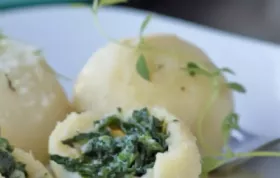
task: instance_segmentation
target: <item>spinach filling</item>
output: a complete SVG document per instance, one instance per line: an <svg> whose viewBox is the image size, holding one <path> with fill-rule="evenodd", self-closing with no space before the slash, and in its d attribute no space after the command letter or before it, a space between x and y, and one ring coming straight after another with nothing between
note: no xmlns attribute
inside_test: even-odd
<svg viewBox="0 0 280 178"><path fill-rule="evenodd" d="M28 176L27 172L25 168L25 164L24 164L20 162L16 161L12 154L13 150L13 148L5 138L1 138L0 136L0 172L3 177L10 178L27 178Z"/></svg>
<svg viewBox="0 0 280 178"><path fill-rule="evenodd" d="M151 115L150 114L147 108L134 111L128 121L124 121L116 114L94 122L96 128L96 132L85 133L81 133L69 139L62 141L64 144L74 148L79 149L82 155L78 158L74 159L57 155L51 155L51 160L58 164L63 165L66 170L79 173L83 178L118 178L123 177L128 178L135 177L139 177L145 174L148 168L153 168L157 153L168 151L168 146L165 140L167 139L169 135L166 130L166 123ZM114 133L117 129L120 134L114 134ZM117 110L121 113L121 108Z"/></svg>

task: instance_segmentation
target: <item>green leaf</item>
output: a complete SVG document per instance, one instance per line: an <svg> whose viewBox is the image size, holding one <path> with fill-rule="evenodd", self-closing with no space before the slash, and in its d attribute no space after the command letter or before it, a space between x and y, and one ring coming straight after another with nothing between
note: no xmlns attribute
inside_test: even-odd
<svg viewBox="0 0 280 178"><path fill-rule="evenodd" d="M141 38L144 32L147 27L147 26L149 23L152 17L152 14L149 14L149 16L148 14L142 23L140 29L140 36Z"/></svg>
<svg viewBox="0 0 280 178"><path fill-rule="evenodd" d="M148 68L146 59L144 55L142 54L141 54L138 59L136 65L136 69L139 75L144 79L149 81L150 79L150 73L149 68Z"/></svg>
<svg viewBox="0 0 280 178"><path fill-rule="evenodd" d="M239 119L239 118L238 114L231 112L233 113L229 113L225 118L222 124L222 130L224 138L224 139L226 143L227 144L231 131L235 129L239 129L239 123L238 125Z"/></svg>
<svg viewBox="0 0 280 178"><path fill-rule="evenodd" d="M246 89L240 84L235 82L230 82L229 84L228 82L228 87L235 91L242 93L246 93Z"/></svg>
<svg viewBox="0 0 280 178"><path fill-rule="evenodd" d="M220 70L221 72L225 72L230 74L235 75L235 72L229 68L228 68L224 67L226 68L221 68Z"/></svg>
<svg viewBox="0 0 280 178"><path fill-rule="evenodd" d="M207 76L207 77L211 77L213 75L210 72L200 66L196 63L192 62L188 62L190 63L187 63L187 67L185 68L189 75L194 76L198 75L196 74L201 74Z"/></svg>
<svg viewBox="0 0 280 178"><path fill-rule="evenodd" d="M13 151L13 147L12 147L7 139L0 137L0 151L11 152Z"/></svg>
<svg viewBox="0 0 280 178"><path fill-rule="evenodd" d="M223 74L221 73L228 73L234 75L236 74L230 69L225 67L223 68L217 69L214 73L213 71L213 76L219 76Z"/></svg>

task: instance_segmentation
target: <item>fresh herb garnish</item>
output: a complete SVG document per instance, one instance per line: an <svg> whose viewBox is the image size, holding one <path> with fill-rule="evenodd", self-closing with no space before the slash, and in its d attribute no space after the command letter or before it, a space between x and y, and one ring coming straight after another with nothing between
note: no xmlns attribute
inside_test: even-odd
<svg viewBox="0 0 280 178"><path fill-rule="evenodd" d="M234 113L229 113L224 120L222 125L222 129L225 143L228 144L227 142L228 142L230 135L232 130L238 130L239 128L238 121L239 123L239 118L238 114Z"/></svg>
<svg viewBox="0 0 280 178"><path fill-rule="evenodd" d="M98 11L100 7L105 6L121 3L127 2L127 0L94 0L92 8L94 16L94 21L100 33L101 34L107 39L110 41L123 46L124 44L121 43L117 40L109 36L102 27L99 21L98 16ZM149 68L148 68L146 59L143 53L140 52L140 54L137 59L136 66L136 70L140 76L144 79L148 81L150 80L150 73ZM152 17L151 13L150 15L147 15L141 25L139 35L139 41L138 45L134 47L133 46L129 46L127 47L132 47L136 49L137 50L141 51L141 47L142 47L144 42L143 35L146 28Z"/></svg>
<svg viewBox="0 0 280 178"><path fill-rule="evenodd" d="M189 62L185 69L189 76L194 76L202 74L210 79L213 92L206 103L205 107L198 119L198 140L201 147L204 147L204 143L202 135L202 130L201 126L204 119L210 109L219 96L221 84L219 78L224 73L235 75L235 74L231 69L227 68L221 68L214 71L210 71L205 67L194 62ZM221 165L229 159L235 157L241 157L264 156L280 156L280 153L274 152L262 152L240 153L236 154L231 151L229 147L225 147L227 148L226 152L220 155L211 157L207 157L203 158L202 172L201 177L206 178L208 177L208 173ZM225 143L228 143L229 136L231 131L238 128L238 115L235 113L230 113L225 119L221 127L224 137ZM141 77L147 80L150 73L148 67L143 64L140 71L138 65L142 63L147 63L144 56L140 51L140 56L136 64L136 69ZM138 50L143 48L143 33L147 25L151 19L151 16L147 16L143 22L140 28L140 38L139 43L136 47ZM245 88L241 85L235 82L230 82L226 85L233 90L242 93L246 92ZM99 6L95 5L93 9L96 14ZM108 39L122 45L116 40L108 38L110 36L107 36L107 40ZM111 1L110 5L113 4L118 3L118 1ZM101 29L101 34L105 31ZM134 47L129 45L126 47ZM158 51L160 50L154 49Z"/></svg>
<svg viewBox="0 0 280 178"><path fill-rule="evenodd" d="M141 53L138 58L136 65L136 70L140 76L144 79L148 81L150 81L150 73L149 69L147 65L147 61L143 53ZM141 27L140 28L140 33L138 47L139 51L141 47L144 43L144 41L143 34L146 28L152 17L151 13L150 15L146 16L146 17L142 23Z"/></svg>
<svg viewBox="0 0 280 178"><path fill-rule="evenodd" d="M223 74L224 73L228 73L233 75L235 74L231 69L227 68L223 68L217 69L213 71L209 71L206 67L201 64L200 64L193 62L189 62L184 69L189 75L194 77L198 75L202 75L208 77L211 81L212 89L212 93L203 111L198 119L198 136L199 142L202 147L206 148L204 144L202 133L202 128L201 128L203 121L208 113L210 109L215 102L218 98L220 91L220 78ZM227 84L229 88L244 93L245 91L244 87L240 84L233 82ZM228 119L227 117L226 120Z"/></svg>
<svg viewBox="0 0 280 178"><path fill-rule="evenodd" d="M232 130L238 130L239 128L238 122L239 118L238 114L232 112L227 115L224 120L221 127L222 132L224 137L225 147L225 152L215 156L204 156L202 160L202 171L201 178L207 178L209 173L215 169L222 165L232 158L240 157L280 157L280 152L258 152L238 153L234 153L228 145L228 141ZM190 76L203 75L207 77L211 80L213 92L208 101L204 111L202 115L198 119L198 131L199 143L203 146L202 128L201 127L204 117L208 112L210 107L211 107L218 97L220 91L219 90L220 83L219 82L219 77L224 73L228 73L233 75L235 74L231 69L227 68L221 68L211 72L205 67L193 62L188 63L186 68L184 68ZM230 82L226 85L231 89L241 93L245 93L246 91L242 85L235 82Z"/></svg>
<svg viewBox="0 0 280 178"><path fill-rule="evenodd" d="M150 73L149 68L148 68L146 59L144 55L142 53L138 58L136 65L136 69L138 73L142 78L146 80L150 80Z"/></svg>
<svg viewBox="0 0 280 178"><path fill-rule="evenodd" d="M143 36L144 32L152 18L152 16L150 13L149 16L148 14L142 23L140 29L140 35L139 33L140 39L140 44L143 40Z"/></svg>
<svg viewBox="0 0 280 178"><path fill-rule="evenodd" d="M202 75L204 75L208 77L210 77L214 74L211 74L208 70L201 66L200 66L197 64L193 62L189 62L188 64L187 62L186 68L182 68L185 69L187 73L191 76Z"/></svg>
<svg viewBox="0 0 280 178"><path fill-rule="evenodd" d="M153 168L157 153L168 151L168 146L165 140L167 139L169 135L166 130L166 124L150 114L147 108L144 108L140 110L135 110L127 121L123 121L118 115L112 115L100 120L94 122L95 132L85 133L78 134L72 138L62 141L63 144L79 149L82 154L82 157L74 159L57 155L51 155L50 159L58 164L63 165L66 170L79 173L82 177L89 178L98 178L109 177L113 178L126 177L140 177L146 173L147 169ZM124 133L123 136L115 136L112 131L117 129Z"/></svg>
<svg viewBox="0 0 280 178"><path fill-rule="evenodd" d="M110 41L111 41L117 44L124 45L117 40L111 37L106 32L103 28L101 24L100 23L98 16L98 11L100 7L104 6L113 5L115 4L127 2L127 0L94 0L93 2L92 9L94 20L93 18L96 27L99 31L100 34Z"/></svg>
<svg viewBox="0 0 280 178"><path fill-rule="evenodd" d="M13 148L9 143L7 139L3 138L0 137L0 172L2 176L10 178L15 178L13 177L20 178L28 178L28 176L27 172L25 168L25 164L16 161L12 154L13 150Z"/></svg>
<svg viewBox="0 0 280 178"><path fill-rule="evenodd" d="M228 87L235 91L242 93L245 93L246 91L246 90L243 86L238 83L234 82L230 82L229 84L228 82Z"/></svg>

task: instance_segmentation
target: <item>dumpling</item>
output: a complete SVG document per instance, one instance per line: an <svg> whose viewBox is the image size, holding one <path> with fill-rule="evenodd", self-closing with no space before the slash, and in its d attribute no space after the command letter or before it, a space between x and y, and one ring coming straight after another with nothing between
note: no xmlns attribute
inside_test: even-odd
<svg viewBox="0 0 280 178"><path fill-rule="evenodd" d="M81 71L77 79L74 89L73 105L77 111L85 111L90 110L96 113L105 114L117 107L121 107L125 109L130 109L135 107L152 106L157 105L163 107L180 119L185 126L190 128L196 137L198 137L198 119L205 110L210 97L213 92L213 87L209 78L202 75L198 75L194 77L188 75L182 68L186 67L188 62L192 62L202 64L211 71L217 69L207 56L198 48L174 35L168 34L144 36L144 49L141 50L131 47L137 43L137 39L125 39L121 41L122 45L111 43L95 52ZM224 144L221 128L223 120L233 109L232 93L225 83L225 79L220 76L220 94L215 102L210 109L201 125L202 131L203 142L207 147L200 148L202 155L215 155L221 151ZM136 62L141 53L145 56L150 73L150 81L143 79L136 71Z"/></svg>
<svg viewBox="0 0 280 178"><path fill-rule="evenodd" d="M44 167L42 163L36 160L31 153L28 153L18 148L13 148L10 144L8 140L0 136L0 177L5 178L52 178L52 176L48 170Z"/></svg>
<svg viewBox="0 0 280 178"><path fill-rule="evenodd" d="M161 107L155 107L151 108L140 108L127 111L118 108L114 113L103 115L98 115L93 112L72 113L63 121L57 124L49 139L49 152L51 161L50 165L57 178L80 178L83 176L96 177L106 177L117 178L121 177L130 178L136 177L147 178L181 178L187 176L190 178L199 178L201 171L201 159L198 148L196 144L196 139L192 134L188 128L184 127L177 118Z"/></svg>
<svg viewBox="0 0 280 178"><path fill-rule="evenodd" d="M53 71L36 48L18 41L7 38L1 38L0 43L0 119L1 135L9 140L17 147L19 147L26 151L32 151L36 158L45 163L48 161L47 146L48 142L48 138L51 132L54 128L57 121L64 119L71 107L66 96Z"/></svg>

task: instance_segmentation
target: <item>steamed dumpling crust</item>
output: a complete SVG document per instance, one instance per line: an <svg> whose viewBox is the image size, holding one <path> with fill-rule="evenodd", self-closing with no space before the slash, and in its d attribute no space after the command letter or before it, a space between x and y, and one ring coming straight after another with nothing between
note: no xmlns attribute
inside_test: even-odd
<svg viewBox="0 0 280 178"><path fill-rule="evenodd" d="M90 110L96 113L105 114L117 107L121 107L125 109L130 109L135 107L152 106L157 105L165 108L177 117L181 119L182 123L188 127L190 126L192 132L197 136L197 120L206 105L208 99L212 93L212 87L209 78L197 75L196 77L188 76L182 68L186 66L187 62L193 62L205 65L211 71L217 69L206 55L198 48L186 42L174 35L163 34L147 36L143 40L148 47L153 47L157 50L150 49L141 51L145 57L150 71L151 81L144 80L136 71L135 65L138 58L139 54L135 49L111 43L95 52L84 67L77 79L74 90L73 104L76 110L81 111L86 111ZM219 153L224 145L221 127L223 120L233 108L233 104L231 91L225 86L225 79L221 77L221 85L220 89L221 93L209 112L206 117L202 125L203 137L207 148L201 150L202 155L211 155ZM126 39L121 42L127 45L135 45L138 39Z"/></svg>
<svg viewBox="0 0 280 178"><path fill-rule="evenodd" d="M55 75L50 67L46 62L43 57L37 49L24 43L6 38L0 39L0 93L1 97L0 106L0 117L1 135L6 138L16 146L28 152L32 151L36 158L45 163L48 161L47 150L48 138L57 121L64 119L67 114L70 110L70 105L64 92Z"/></svg>
<svg viewBox="0 0 280 178"><path fill-rule="evenodd" d="M52 178L52 176L50 173L44 166L41 162L37 160L33 157L32 153L28 153L19 148L14 148L14 147L10 145L9 141L1 137L0 138L0 148L1 146L0 153L1 154L0 161L1 168L0 173L0 178L4 178L8 176L7 178L14 178L12 177L19 178ZM20 164L24 165L24 167L19 166ZM19 164L16 167L15 164Z"/></svg>
<svg viewBox="0 0 280 178"><path fill-rule="evenodd" d="M14 157L19 161L26 164L26 169L29 176L28 178L52 178L52 176L50 173L42 163L35 159L32 153L28 153L16 147L13 153Z"/></svg>
<svg viewBox="0 0 280 178"><path fill-rule="evenodd" d="M158 152L156 155L154 165L151 169L150 167L145 174L140 177L144 178L171 178L169 177L180 178L187 176L190 178L198 178L201 172L201 165L200 160L201 158L197 147L195 138L188 129L181 125L177 118L169 113L164 109L156 107L148 110L151 115L166 123L166 130L170 133L168 138L166 140L168 147L168 151L162 152ZM99 118L105 118L105 116L100 115L90 112L85 112L80 114L72 113L63 121L57 124L49 139L49 155L57 155L70 158L79 158L81 154L81 151L75 147L74 148L64 144L62 142L80 133L87 133L95 131L95 127L93 127L93 123L98 120L102 123L102 119L101 122ZM78 178L82 177L78 173L74 173L66 170L64 166L52 160L50 164L55 175L60 178ZM133 111L131 110L120 115L123 121L128 122L132 115ZM107 116L119 115L115 113L105 115ZM84 150L85 147L83 145L80 150ZM92 160L93 162L98 160Z"/></svg>

